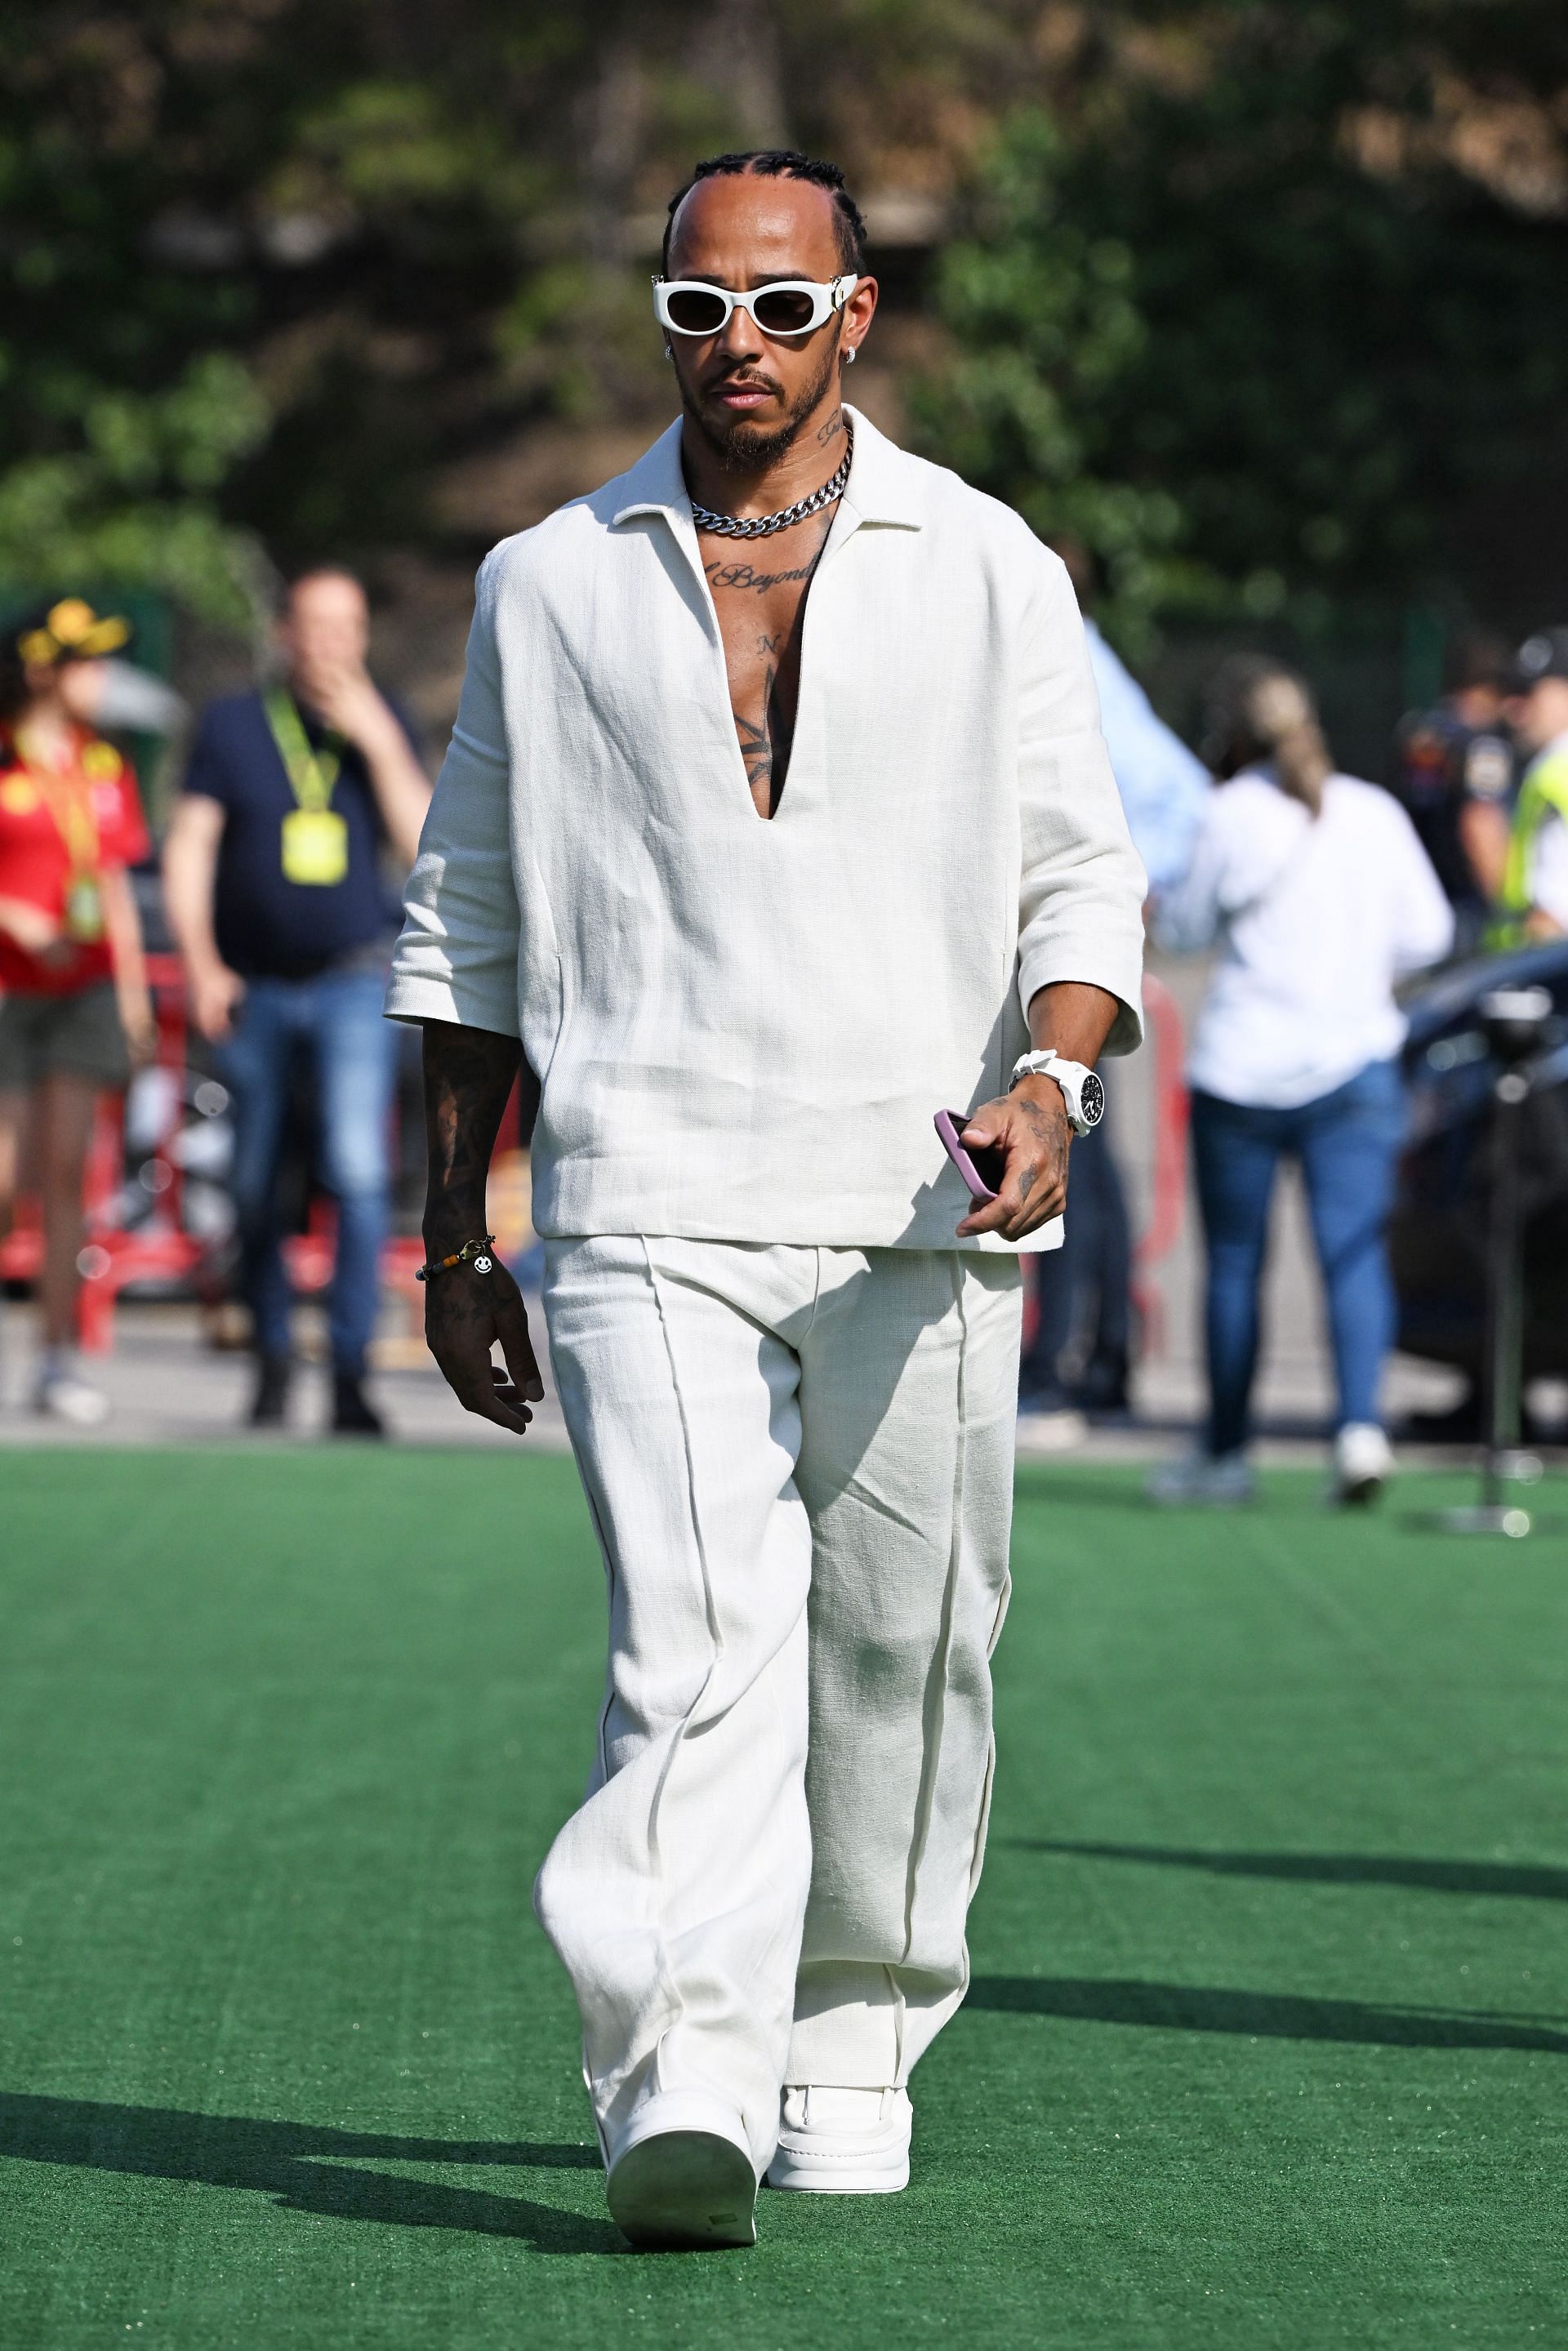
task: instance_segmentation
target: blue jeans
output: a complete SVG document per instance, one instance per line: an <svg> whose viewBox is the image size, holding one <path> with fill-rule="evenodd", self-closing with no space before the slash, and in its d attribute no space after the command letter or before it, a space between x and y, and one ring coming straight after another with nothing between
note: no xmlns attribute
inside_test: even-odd
<svg viewBox="0 0 1568 2351"><path fill-rule="evenodd" d="M241 1243L243 1288L255 1322L255 1345L264 1355L285 1356L289 1351L290 1290L282 1255L278 1191L281 1155L294 1067L303 1058L313 1075L322 1177L338 1205L338 1234L329 1315L331 1359L337 1373L361 1374L379 1303L379 1270L390 1207L389 1130L395 1082L397 1031L382 1016L383 977L374 971L352 970L302 980L249 979L220 1064L235 1102L235 1152L231 1181Z"/></svg>
<svg viewBox="0 0 1568 2351"><path fill-rule="evenodd" d="M1376 1422L1379 1375L1396 1329L1396 1303L1384 1239L1406 1115L1398 1062L1372 1063L1333 1092L1291 1110L1239 1105L1197 1092L1192 1097L1192 1131L1197 1185L1207 1251L1206 1331L1211 1399L1207 1447L1217 1457L1242 1447L1249 1434L1249 1403L1260 1343L1260 1297L1275 1175L1281 1157L1292 1154L1300 1160L1323 1284L1338 1396L1338 1425Z"/></svg>

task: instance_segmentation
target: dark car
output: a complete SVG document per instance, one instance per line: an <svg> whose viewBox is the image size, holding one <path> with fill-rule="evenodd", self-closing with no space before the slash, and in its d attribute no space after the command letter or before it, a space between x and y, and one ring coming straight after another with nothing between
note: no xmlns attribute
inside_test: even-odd
<svg viewBox="0 0 1568 2351"><path fill-rule="evenodd" d="M1491 1089L1498 1071L1480 1023L1479 1000L1498 987L1540 986L1549 990L1557 1009L1544 1034L1524 1123L1525 1378L1568 1375L1568 938L1466 962L1427 980L1404 1000L1410 1029L1403 1060L1411 1094L1410 1138L1402 1163L1389 1239L1399 1306L1398 1347L1406 1353L1477 1374L1484 1338L1486 1261L1491 1176Z"/></svg>

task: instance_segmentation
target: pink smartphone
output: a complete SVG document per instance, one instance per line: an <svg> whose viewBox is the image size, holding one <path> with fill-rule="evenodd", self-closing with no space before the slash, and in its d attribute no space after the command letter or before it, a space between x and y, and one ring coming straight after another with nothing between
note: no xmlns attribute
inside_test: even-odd
<svg viewBox="0 0 1568 2351"><path fill-rule="evenodd" d="M995 1200L1005 1174L1005 1155L994 1147L966 1148L958 1139L971 1114L943 1110L936 1113L934 1123L937 1134L972 1196L981 1204Z"/></svg>

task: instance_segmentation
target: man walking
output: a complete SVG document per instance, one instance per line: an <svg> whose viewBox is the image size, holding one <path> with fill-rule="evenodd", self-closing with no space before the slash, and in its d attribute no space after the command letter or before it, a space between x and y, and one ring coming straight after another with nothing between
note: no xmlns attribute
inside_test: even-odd
<svg viewBox="0 0 1568 2351"><path fill-rule="evenodd" d="M282 1253L277 1184L294 1073L303 1062L312 1083L324 1176L336 1203L339 1228L329 1318L335 1432L378 1437L383 1426L363 1386L365 1359L379 1300L379 1261L388 1223L389 1137L397 1041L380 1015L393 917L382 865L389 853L402 874L412 864L431 792L409 730L368 676L369 611L361 583L342 569L320 569L293 582L277 632L282 674L269 688L217 701L204 715L165 848L164 883L170 923L184 961L193 1017L202 1035L218 1045L236 1110L236 1151L232 1180L258 1369L250 1417L259 1426L285 1420L290 1375L290 1292Z"/></svg>
<svg viewBox="0 0 1568 2351"><path fill-rule="evenodd" d="M544 1082L533 1164L551 1359L611 1583L610 1677L588 1796L544 1863L536 1906L576 1988L612 2215L637 2244L750 2243L756 2184L852 2193L899 2189L908 2178L910 2070L965 1994L965 1918L983 1850L992 1746L988 1657L1005 1610L1020 1296L1017 1251L1057 1240L1070 1134L1097 1113L1096 1055L1136 1043L1142 884L1099 732L1081 626L1063 569L1012 514L896 448L839 396L876 307L857 213L835 168L779 152L716 158L674 199L655 301L685 413L630 473L497 549L482 569L462 705L409 891L387 1007L423 1026L431 1145L427 1338L467 1408L520 1432L541 1387L521 1300L486 1243L485 1168L521 1050ZM969 1112L964 1140L997 1154L996 1197L972 1201L932 1127L938 1110Z"/></svg>

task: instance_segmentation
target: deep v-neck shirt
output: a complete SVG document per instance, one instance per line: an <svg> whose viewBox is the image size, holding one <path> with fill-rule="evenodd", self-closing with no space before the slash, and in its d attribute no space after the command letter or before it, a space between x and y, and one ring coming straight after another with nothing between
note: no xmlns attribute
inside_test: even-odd
<svg viewBox="0 0 1568 2351"><path fill-rule="evenodd" d="M950 1249L967 1198L931 1125L937 1109L969 1109L1004 1091L1033 992L1051 981L1090 982L1120 999L1110 1052L1138 1042L1143 883L1103 747L1081 622L1063 567L1010 511L892 444L857 413L853 467L810 588L788 787L771 820L758 820L731 715L724 653L672 427L630 472L496 549L481 570L460 709L407 894L387 1010L517 1035L544 1090L534 1140L534 1222L544 1236L637 1232L760 1242Z"/></svg>

